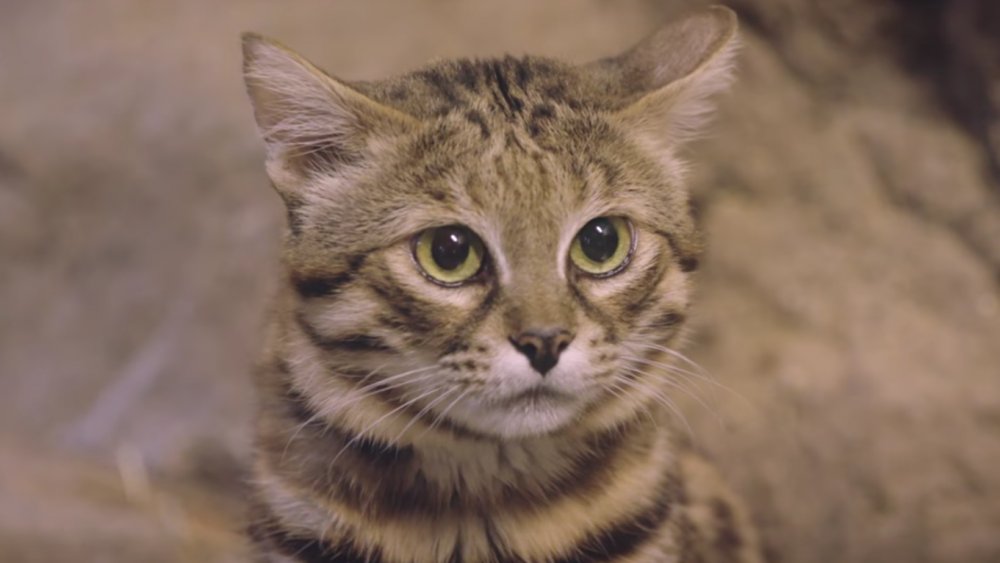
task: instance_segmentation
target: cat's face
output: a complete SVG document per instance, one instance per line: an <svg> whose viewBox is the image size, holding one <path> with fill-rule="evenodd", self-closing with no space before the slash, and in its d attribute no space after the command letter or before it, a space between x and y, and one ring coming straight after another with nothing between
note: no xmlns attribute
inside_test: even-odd
<svg viewBox="0 0 1000 563"><path fill-rule="evenodd" d="M248 80L269 149L269 173L290 207L286 262L295 289L298 330L320 350L331 377L350 376L371 392L388 392L413 416L507 439L551 432L572 424L613 424L663 396L671 382L657 364L667 362L688 305L688 276L699 248L673 148L686 123L699 109L680 107L704 95L689 88L717 88L732 30L706 20L716 34L701 39L704 52L674 69L672 79L635 79L636 67L652 64L641 46L622 57L579 68L535 58L446 63L392 81L348 86L325 76L287 51L256 40L248 41Z"/></svg>
<svg viewBox="0 0 1000 563"><path fill-rule="evenodd" d="M329 297L310 300L303 311L318 332L332 339L362 335L380 346L338 353L338 358L364 369L380 368L387 374L419 369L411 380L399 382L411 397L434 387L440 391L429 396L459 424L477 431L514 435L549 431L573 420L592 404L613 399L614 393L635 395L635 385L649 385L631 371L649 368L628 359L648 355L650 345L668 345L688 304L682 250L671 246L671 239L689 237L691 232L665 233L664 225L687 225L687 206L681 191L652 161L642 166L642 156L606 123L591 124L604 133L580 144L567 139L558 150L542 150L525 132L496 123L497 133L484 139L478 128L455 118L433 126L402 143L424 145L424 159L414 161L404 146L341 188L336 178L318 180L324 194L343 189L365 194L344 209L343 202L320 197L305 202L299 212L303 227L288 243L316 260L354 263L354 279Z"/></svg>

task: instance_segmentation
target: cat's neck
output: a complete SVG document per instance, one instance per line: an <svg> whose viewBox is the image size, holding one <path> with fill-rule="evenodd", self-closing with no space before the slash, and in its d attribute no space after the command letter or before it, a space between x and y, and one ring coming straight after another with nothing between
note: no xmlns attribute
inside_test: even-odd
<svg viewBox="0 0 1000 563"><path fill-rule="evenodd" d="M298 489L306 488L332 498L333 503L366 512L411 512L415 515L486 509L502 505L534 506L554 502L562 495L588 487L599 487L624 469L638 465L668 464L662 450L669 450L669 436L654 416L638 415L615 426L594 428L578 425L545 435L505 440L466 434L441 426L405 443L391 444L348 432L311 410L304 398L285 385L265 386L263 407L281 415L279 425L272 416L269 423L258 427L260 473L280 476Z"/></svg>
<svg viewBox="0 0 1000 563"><path fill-rule="evenodd" d="M497 495L530 495L543 490L554 491L607 477L607 473L621 457L639 455L655 441L661 432L648 418L635 418L612 428L572 428L537 436L503 440L486 438L471 439L458 437L449 445L438 441L414 444L415 458L421 472L444 489L451 489L473 497L491 497Z"/></svg>

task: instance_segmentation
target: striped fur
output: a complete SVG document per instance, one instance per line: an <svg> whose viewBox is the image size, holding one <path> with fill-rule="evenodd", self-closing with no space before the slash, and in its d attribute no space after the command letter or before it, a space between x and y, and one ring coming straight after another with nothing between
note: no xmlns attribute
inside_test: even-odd
<svg viewBox="0 0 1000 563"><path fill-rule="evenodd" d="M330 77L294 53L256 36L245 37L246 82L267 148L267 172L288 206L290 228L285 242L285 281L256 381L260 400L256 432L255 490L249 533L263 562L368 562L375 563L756 561L756 543L741 511L712 472L673 439L669 395L685 383L674 351L687 315L690 275L700 248L676 151L707 111L706 98L726 85L736 23L731 12L717 7L680 19L621 56L578 67L534 57L446 62L378 83L348 83ZM421 274L412 254L412 237L429 227L462 224L480 236L488 254L482 273L459 287L442 287ZM573 239L586 222L601 216L626 217L634 228L635 252L624 271L606 279L584 276L566 259ZM554 367L543 377L512 344L512 336L534 327L560 327L571 339Z"/></svg>

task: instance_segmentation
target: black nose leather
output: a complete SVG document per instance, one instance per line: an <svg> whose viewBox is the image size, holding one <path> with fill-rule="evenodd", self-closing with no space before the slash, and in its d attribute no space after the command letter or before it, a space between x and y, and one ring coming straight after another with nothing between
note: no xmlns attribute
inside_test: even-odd
<svg viewBox="0 0 1000 563"><path fill-rule="evenodd" d="M573 340L574 335L568 331L561 329L544 329L540 330L529 330L509 339L515 348L527 357L531 366L543 376L556 365L561 354Z"/></svg>

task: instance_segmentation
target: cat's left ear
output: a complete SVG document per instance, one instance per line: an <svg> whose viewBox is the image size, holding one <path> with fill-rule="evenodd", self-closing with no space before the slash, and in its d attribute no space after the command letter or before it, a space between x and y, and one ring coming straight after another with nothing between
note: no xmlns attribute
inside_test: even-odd
<svg viewBox="0 0 1000 563"><path fill-rule="evenodd" d="M617 117L626 128L632 131L655 150L671 150L697 134L714 108L709 98L728 87L732 80L733 60L737 45L737 19L733 10L720 6L715 6L686 15L666 25L620 56L591 63L590 70L601 80L608 81L609 90L619 92L631 102L617 112Z"/></svg>
<svg viewBox="0 0 1000 563"><path fill-rule="evenodd" d="M375 101L348 84L327 74L294 52L269 39L247 32L243 36L244 76L258 126L267 146L267 170L279 192L283 194L296 191L315 173L337 173L338 169L371 158L387 140L412 130L418 125L415 118Z"/></svg>

